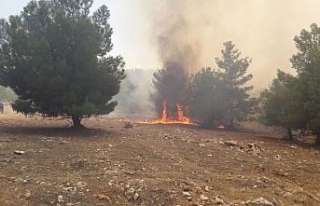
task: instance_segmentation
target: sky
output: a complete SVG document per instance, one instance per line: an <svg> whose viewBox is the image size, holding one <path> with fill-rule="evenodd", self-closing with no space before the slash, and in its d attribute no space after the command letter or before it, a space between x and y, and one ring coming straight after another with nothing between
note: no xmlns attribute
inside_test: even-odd
<svg viewBox="0 0 320 206"><path fill-rule="evenodd" d="M111 53L114 55L119 55L123 56L126 62L126 68L158 68L159 64L157 61L156 54L150 55L150 48L148 48L148 41L146 41L148 34L146 21L143 14L140 0L136 1L124 0L94 0L94 4L90 11L94 11L104 4L108 6L111 14L110 21L111 26L114 32L112 37L112 41L114 45L113 51ZM0 0L0 18L7 18L11 15L19 14L30 0Z"/></svg>
<svg viewBox="0 0 320 206"><path fill-rule="evenodd" d="M111 55L123 55L127 69L135 68L154 69L161 68L163 64L163 58L167 52L168 47L159 44L159 40L164 37L173 44L169 49L175 48L174 52L182 48L191 48L192 52L187 61L192 61L197 70L203 67L209 67L216 68L215 57L220 57L224 41L232 41L242 54L242 58L247 56L253 59L248 72L254 75L252 82L258 88L266 87L275 76L277 68L294 74L289 59L296 51L293 39L303 29L309 29L311 23L320 23L320 0L219 0L94 0L93 11L103 4L107 5L111 13L110 24L114 31L112 38L114 48ZM0 0L0 18L6 18L10 15L19 13L29 0Z"/></svg>

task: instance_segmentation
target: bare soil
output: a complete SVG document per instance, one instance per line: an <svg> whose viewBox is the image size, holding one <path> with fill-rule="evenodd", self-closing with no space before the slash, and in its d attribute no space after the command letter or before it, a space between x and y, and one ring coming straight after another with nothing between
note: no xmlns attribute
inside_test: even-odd
<svg viewBox="0 0 320 206"><path fill-rule="evenodd" d="M124 205L174 206L179 205L252 205L255 199L262 197L274 205L320 205L320 157L319 148L315 147L312 138L292 142L287 141L274 134L251 132L233 132L222 130L206 130L195 126L173 125L135 125L127 130L118 119L107 117L84 119L83 124L90 129L74 130L69 128L71 122L61 119L45 119L36 116L28 117L14 113L6 107L5 113L0 115L0 206L15 206L19 205L42 206L58 205L65 206L79 205L83 206Z"/></svg>

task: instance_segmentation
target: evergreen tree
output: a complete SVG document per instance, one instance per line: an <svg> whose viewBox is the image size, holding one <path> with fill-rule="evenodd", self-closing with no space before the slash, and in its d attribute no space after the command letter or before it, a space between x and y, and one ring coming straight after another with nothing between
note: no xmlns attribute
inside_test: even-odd
<svg viewBox="0 0 320 206"><path fill-rule="evenodd" d="M163 102L166 101L168 109L167 114L168 118L175 120L177 113L177 109L176 104L180 104L181 106L185 106L188 100L188 90L190 82L190 76L180 64L172 62L167 62L164 66L164 68L154 72L153 77L152 83L155 91L149 95L151 100L155 105L156 111L159 117L161 117L163 109ZM183 108L185 113L186 108Z"/></svg>
<svg viewBox="0 0 320 206"><path fill-rule="evenodd" d="M248 92L254 88L251 86L246 86L246 83L252 79L252 74L247 74L247 70L252 60L247 57L240 58L241 53L236 49L234 44L230 41L224 42L224 50L222 50L222 58L216 58L216 62L218 66L222 71L223 75L223 79L226 86L226 105L227 109L226 116L226 121L224 125L229 128L234 128L236 122L241 120L245 120L249 115L252 107L253 101L248 93Z"/></svg>
<svg viewBox="0 0 320 206"><path fill-rule="evenodd" d="M296 36L294 39L298 52L291 59L293 67L297 71L299 80L299 84L298 85L303 97L304 104L303 105L304 111L307 118L307 123L308 127L317 137L318 142L320 142L320 27L315 23L311 25L311 31L304 30L301 31L300 36Z"/></svg>
<svg viewBox="0 0 320 206"><path fill-rule="evenodd" d="M223 79L222 73L215 71L210 68L203 68L202 70L195 74L190 86L191 95L190 104L190 115L194 122L206 127L216 127L220 125L220 124L224 124L227 111L226 102L227 101L226 90L227 88Z"/></svg>
<svg viewBox="0 0 320 206"><path fill-rule="evenodd" d="M112 49L111 35L112 31L108 22L110 15L106 6L101 6L92 16L88 16L93 0L41 0L39 1L31 1L23 10L20 15L10 16L9 21L0 20L0 83L5 86L10 86L18 96L18 100L13 105L14 110L26 114L40 113L45 116L53 117L60 116L71 117L75 127L81 126L81 119L92 115L107 114L114 110L117 103L109 100L118 93L121 81L125 76L123 69L124 63L121 57L104 56Z"/></svg>
<svg viewBox="0 0 320 206"><path fill-rule="evenodd" d="M306 123L306 117L304 114L303 104L304 94L299 88L299 79L293 76L278 70L277 77L278 78L274 79L270 87L262 92L260 96L260 121L266 125L275 126L279 126L287 129L289 139L293 141L292 129L296 129L305 130L306 128L305 121Z"/></svg>

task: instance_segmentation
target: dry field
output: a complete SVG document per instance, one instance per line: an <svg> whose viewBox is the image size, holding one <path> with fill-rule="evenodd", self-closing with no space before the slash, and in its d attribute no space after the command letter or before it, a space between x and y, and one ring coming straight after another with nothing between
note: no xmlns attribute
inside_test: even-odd
<svg viewBox="0 0 320 206"><path fill-rule="evenodd" d="M172 125L135 125L127 130L119 120L108 117L91 118L83 121L84 125L91 129L77 130L68 129L70 122L66 120L52 119L44 119L40 117L26 117L13 113L7 107L5 113L0 115L0 206L49 206L54 205L68 206L79 205L83 206L124 205L172 206L207 205L283 205L294 206L303 205L312 206L320 205L320 157L319 148L314 147L313 142L303 141L289 142L271 134L252 132L230 132L222 130L206 130L194 126Z"/></svg>

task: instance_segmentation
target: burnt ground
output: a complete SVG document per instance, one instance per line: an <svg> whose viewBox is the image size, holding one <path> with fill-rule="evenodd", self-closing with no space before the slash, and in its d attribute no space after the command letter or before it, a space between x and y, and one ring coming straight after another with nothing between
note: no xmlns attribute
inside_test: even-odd
<svg viewBox="0 0 320 206"><path fill-rule="evenodd" d="M26 117L12 113L7 109L4 114L0 114L0 205L6 206L28 205L32 206L69 205L93 206L114 205L164 205L168 206L189 205L320 205L320 156L319 149L314 147L313 140L292 142L286 141L274 134L251 132L230 132L222 130L207 130L194 126L172 125L136 125L132 128L127 129L116 119L106 117L92 118L83 121L84 125L91 129L79 130L69 129L70 121L58 119L44 119L40 117ZM25 151L25 154L13 154L17 150Z"/></svg>

